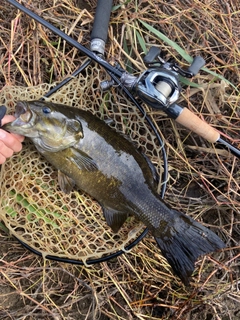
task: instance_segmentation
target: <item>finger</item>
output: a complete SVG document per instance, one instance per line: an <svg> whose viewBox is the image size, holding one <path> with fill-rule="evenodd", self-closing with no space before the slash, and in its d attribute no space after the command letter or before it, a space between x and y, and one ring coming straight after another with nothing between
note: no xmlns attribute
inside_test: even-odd
<svg viewBox="0 0 240 320"><path fill-rule="evenodd" d="M8 158L12 156L13 154L13 149L10 148L5 145L3 141L0 141L0 153L3 157Z"/></svg>
<svg viewBox="0 0 240 320"><path fill-rule="evenodd" d="M10 115L5 115L3 119L2 120L2 125L6 124L6 123L14 121L16 118L14 116Z"/></svg>
<svg viewBox="0 0 240 320"><path fill-rule="evenodd" d="M22 149L22 145L18 138L17 139L14 135L7 132L1 129L0 130L0 139L2 146L4 145L10 149L12 149L14 152L18 152Z"/></svg>
<svg viewBox="0 0 240 320"><path fill-rule="evenodd" d="M6 115L2 120L2 125L6 124L7 123L14 121L16 118L14 116L10 115ZM17 139L19 140L17 141L23 142L23 141L25 137L21 135L16 134L12 134L12 136L13 136Z"/></svg>
<svg viewBox="0 0 240 320"><path fill-rule="evenodd" d="M25 137L24 136L12 133L11 134L12 136L21 143L24 141Z"/></svg>
<svg viewBox="0 0 240 320"><path fill-rule="evenodd" d="M6 157L4 157L1 153L0 156L0 165L4 163L6 161Z"/></svg>

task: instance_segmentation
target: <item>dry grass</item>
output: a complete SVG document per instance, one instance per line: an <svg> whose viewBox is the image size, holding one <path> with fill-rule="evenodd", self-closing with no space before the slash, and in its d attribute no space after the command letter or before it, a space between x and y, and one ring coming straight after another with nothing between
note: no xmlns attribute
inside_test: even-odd
<svg viewBox="0 0 240 320"><path fill-rule="evenodd" d="M165 199L171 205L203 222L221 236L227 244L227 249L198 260L190 288L186 288L175 277L157 249L154 240L149 236L129 253L111 261L89 268L73 266L55 262L45 261L29 253L2 230L0 234L1 271L0 282L0 318L4 320L11 319L139 319L178 319L235 320L240 318L240 285L239 281L240 255L240 226L239 161L224 150L205 141L169 120L160 112L148 110L164 135L169 162L169 182ZM142 25L140 20L160 31L185 50L191 56L200 54L207 60L207 69L194 79L199 87L185 86L180 102L223 132L224 136L240 147L239 121L240 117L239 103L240 55L240 5L238 1L167 1L126 1L124 7L117 7L112 15L106 59L113 64L117 60L123 67L136 72L143 70L143 52L152 45L160 45L168 58L172 56L183 65L187 65L186 59ZM72 48L50 32L10 6L3 0L0 5L0 84L32 86L42 83L58 81L71 74L84 58L76 49ZM22 0L23 4L29 7L85 45L89 43L95 1L79 1L80 9L70 0ZM208 71L217 73L220 77L215 76Z"/></svg>

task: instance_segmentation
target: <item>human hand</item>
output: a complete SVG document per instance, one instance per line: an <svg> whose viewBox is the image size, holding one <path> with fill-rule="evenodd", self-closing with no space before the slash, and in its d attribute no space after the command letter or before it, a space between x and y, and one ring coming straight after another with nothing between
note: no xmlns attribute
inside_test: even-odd
<svg viewBox="0 0 240 320"><path fill-rule="evenodd" d="M24 139L24 137L16 134L10 133L4 130L0 129L0 164L3 164L6 160L6 159L11 157L12 156L14 152L19 152L22 148L22 143ZM0 108L1 112L0 112L3 117L3 119L1 116L0 121L1 125L12 121L16 118L15 117L10 115L3 116L4 112L4 111L1 106Z"/></svg>

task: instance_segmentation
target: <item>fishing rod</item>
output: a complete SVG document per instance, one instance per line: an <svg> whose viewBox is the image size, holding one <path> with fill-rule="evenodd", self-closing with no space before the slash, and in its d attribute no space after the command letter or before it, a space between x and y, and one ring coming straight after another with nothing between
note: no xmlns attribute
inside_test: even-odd
<svg viewBox="0 0 240 320"><path fill-rule="evenodd" d="M53 32L86 55L91 59L106 69L108 73L112 76L112 81L103 82L101 86L105 90L110 88L116 81L119 86L128 90L147 104L153 108L164 111L168 116L195 133L212 143L217 143L228 149L236 157L240 158L240 150L228 142L224 140L220 133L209 124L202 120L188 109L180 106L176 103L180 96L181 88L179 81L179 75L190 78L196 75L200 70L204 66L205 62L203 58L198 56L194 58L192 63L187 70L183 70L175 63L170 63L164 60L160 56L160 49L155 47L151 48L146 56L144 61L148 69L138 77L131 75L123 69L111 65L98 54L85 47L62 31L57 28L41 17L27 8L20 4L15 0L5 0ZM105 9L111 7L107 1ZM101 30L106 33L106 27ZM104 13L100 20L104 18Z"/></svg>

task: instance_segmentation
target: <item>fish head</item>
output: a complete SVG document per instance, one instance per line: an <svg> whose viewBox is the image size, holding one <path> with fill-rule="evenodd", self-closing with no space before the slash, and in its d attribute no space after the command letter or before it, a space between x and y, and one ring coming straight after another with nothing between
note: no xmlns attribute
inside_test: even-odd
<svg viewBox="0 0 240 320"><path fill-rule="evenodd" d="M70 111L68 113L68 106L55 104L50 102L40 101L18 101L16 105L15 114L16 119L12 122L5 124L1 129L17 134L23 135L30 138L39 150L54 152L65 149L74 145L83 137L83 132L81 122L75 118L74 112Z"/></svg>

